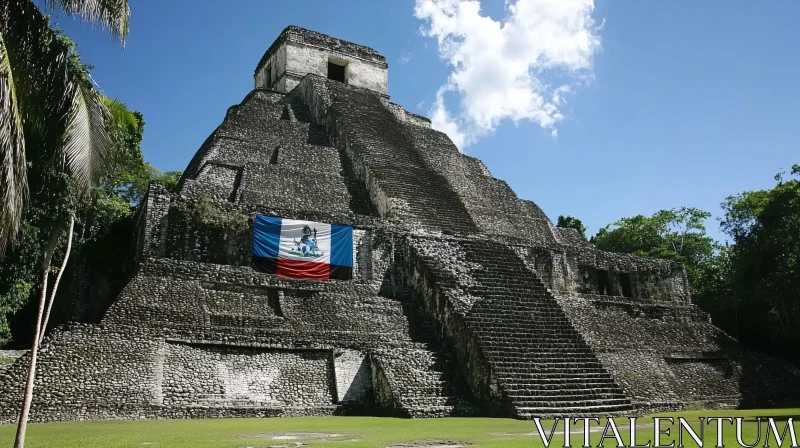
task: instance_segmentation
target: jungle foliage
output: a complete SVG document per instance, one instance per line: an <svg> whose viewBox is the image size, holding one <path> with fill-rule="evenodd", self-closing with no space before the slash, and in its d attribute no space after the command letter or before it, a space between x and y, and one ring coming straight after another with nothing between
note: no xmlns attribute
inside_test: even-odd
<svg viewBox="0 0 800 448"><path fill-rule="evenodd" d="M775 176L776 185L769 189L743 192L726 198L722 204L724 215L720 220L720 227L730 241L724 245L707 236L704 221L710 217L710 213L693 208L662 210L649 217L641 215L621 219L599 230L590 240L599 249L678 261L685 264L694 302L711 314L714 323L748 347L786 357L800 363L800 179L800 164L795 164L788 175L781 173Z"/></svg>
<svg viewBox="0 0 800 448"><path fill-rule="evenodd" d="M82 62L74 42L57 29L52 29L46 44L65 52L66 69L77 83L87 83L83 96L95 95L103 112L98 112L106 124L107 139L101 160L91 162L98 165L86 177L88 186L74 173L75 169L52 161L68 158L65 154L55 151L64 129L58 126L43 127L36 120L21 120L25 144L23 149L24 177L13 171L6 171L19 178L16 187L7 181L11 176L0 176L5 197L11 187L17 188L16 195L3 212L5 226L0 235L5 245L0 266L0 347L10 339L13 332L18 343L27 343L30 338L32 322L31 309L38 296L42 258L51 232L68 216L74 215L76 220L73 248L73 265L81 265L94 260L93 266L111 270L120 262L111 255L119 255L121 243L130 239L133 211L144 196L150 181L158 181L170 188L175 188L181 171L160 172L145 161L140 148L145 124L141 113L129 110L125 104L98 93L90 82L91 66ZM53 256L54 266L59 266L64 255L67 236L59 236ZM34 94L28 92L29 103L18 102L19 109L40 107L43 100L33 101ZM14 53L6 52L0 59L9 57ZM18 190L24 184L26 191L24 195ZM23 207L15 202L26 199ZM35 17L36 10L25 11ZM6 152L19 151L13 147ZM57 92L43 92L48 96ZM29 113L22 118L36 115Z"/></svg>

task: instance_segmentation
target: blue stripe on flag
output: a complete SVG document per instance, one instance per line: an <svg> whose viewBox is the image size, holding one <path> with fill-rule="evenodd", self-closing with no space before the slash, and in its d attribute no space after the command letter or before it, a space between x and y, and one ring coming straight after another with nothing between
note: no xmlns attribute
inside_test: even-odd
<svg viewBox="0 0 800 448"><path fill-rule="evenodd" d="M272 217L256 214L255 218L253 240L253 254L260 257L277 259L279 254L279 244L281 231L282 219L280 218Z"/></svg>
<svg viewBox="0 0 800 448"><path fill-rule="evenodd" d="M353 267L353 235L351 226L331 225L331 255L330 264L333 265Z"/></svg>

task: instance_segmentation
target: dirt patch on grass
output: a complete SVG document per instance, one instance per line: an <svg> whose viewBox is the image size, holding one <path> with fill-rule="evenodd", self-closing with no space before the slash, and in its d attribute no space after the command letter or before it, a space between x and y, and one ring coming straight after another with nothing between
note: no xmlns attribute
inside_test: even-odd
<svg viewBox="0 0 800 448"><path fill-rule="evenodd" d="M276 441L294 441L331 440L338 440L345 436L345 434L331 433L298 432L293 432L291 433L269 433L249 434L245 437L253 439Z"/></svg>
<svg viewBox="0 0 800 448"><path fill-rule="evenodd" d="M400 443L389 445L385 448L463 448L467 446L468 442L431 440L426 440L424 441L417 441Z"/></svg>

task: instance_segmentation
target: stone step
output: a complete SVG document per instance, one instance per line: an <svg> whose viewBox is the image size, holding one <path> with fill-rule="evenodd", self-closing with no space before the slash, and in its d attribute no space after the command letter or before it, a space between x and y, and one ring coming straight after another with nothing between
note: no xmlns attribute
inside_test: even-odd
<svg viewBox="0 0 800 448"><path fill-rule="evenodd" d="M481 349L486 353L495 353L499 354L527 352L534 353L538 356L545 358L547 357L578 356L590 354L593 356L591 349L586 346L573 348L556 347L524 346L508 346L504 344L498 344L497 341L490 341L482 340L480 343Z"/></svg>
<svg viewBox="0 0 800 448"><path fill-rule="evenodd" d="M527 389L513 389L505 388L507 395L511 398L518 398L522 399L526 397L531 398L541 398L559 396L577 397L582 396L599 396L606 397L625 395L621 388L617 387L583 388L570 388L564 387L556 389L539 389L535 390Z"/></svg>
<svg viewBox="0 0 800 448"><path fill-rule="evenodd" d="M547 299L546 290L525 285L516 285L512 286L506 285L498 286L494 286L494 283L502 283L515 280L490 280L475 278L482 284L475 286L471 286L467 288L470 293L479 293L482 297L503 299L508 298L510 303L513 302L518 303L523 300L529 300L533 298L544 304L553 304Z"/></svg>
<svg viewBox="0 0 800 448"><path fill-rule="evenodd" d="M524 333L499 330L493 330L479 329L474 332L483 339L501 341L505 343L525 343L527 342L534 343L538 342L543 344L552 342L541 339L546 336L556 337L561 335L546 335L538 336L534 333ZM567 335L563 335L566 340L562 343L569 343L574 344L579 343L578 345L586 346L585 340ZM552 343L556 343L561 341L553 340Z"/></svg>
<svg viewBox="0 0 800 448"><path fill-rule="evenodd" d="M629 404L602 405L571 407L558 407L552 406L542 407L516 407L516 413L518 418L529 420L533 417L546 417L550 418L557 417L579 417L583 416L592 417L596 416L601 417L609 415L615 415L629 411L634 408Z"/></svg>
<svg viewBox="0 0 800 448"><path fill-rule="evenodd" d="M545 400L511 400L515 406L522 407L542 408L547 407L568 407L573 408L597 406L605 406L630 405L630 400L624 397L620 398L584 399L561 400L553 398Z"/></svg>
<svg viewBox="0 0 800 448"><path fill-rule="evenodd" d="M491 333L498 335L506 335L518 337L526 336L537 337L555 337L582 338L579 332L569 323L561 323L541 321L534 319L526 319L522 321L513 321L509 319L495 320L487 320L476 321L475 326L480 328L479 332Z"/></svg>
<svg viewBox="0 0 800 448"><path fill-rule="evenodd" d="M596 360L592 361L577 362L571 361L555 362L537 359L533 357L511 357L509 356L497 357L491 356L493 361L496 359L504 363L512 363L515 365L529 365L543 370L550 369L604 369L604 366Z"/></svg>
<svg viewBox="0 0 800 448"><path fill-rule="evenodd" d="M540 316L541 318L562 320L566 318L561 309L557 309L550 307L544 307L530 304L508 305L504 303L495 303L480 301L478 306L471 310L470 316L477 316L490 317L495 316L509 318L534 318Z"/></svg>
<svg viewBox="0 0 800 448"><path fill-rule="evenodd" d="M539 378L546 378L550 377L559 378L612 378L604 369L579 369L541 368L525 365L514 365L498 363L494 363L494 369L497 374L502 376L527 374L534 375Z"/></svg>
<svg viewBox="0 0 800 448"><path fill-rule="evenodd" d="M482 346L494 346L501 345L516 346L520 348L535 351L545 351L545 349L578 349L587 347L587 345L578 341L570 341L566 342L558 341L547 341L537 340L533 338L525 337L515 337L505 336L505 337L486 335L480 335L479 340Z"/></svg>
<svg viewBox="0 0 800 448"><path fill-rule="evenodd" d="M512 362L532 362L536 364L551 364L555 365L574 364L574 367L587 367L591 366L596 367L603 368L602 364L592 353L583 353L567 356L563 355L547 356L548 352L543 354L536 350L522 348L515 353L510 351L503 352L499 352L488 349L483 350L484 354L494 360Z"/></svg>
<svg viewBox="0 0 800 448"><path fill-rule="evenodd" d="M401 396L396 400L404 407L427 407L446 406L469 405L473 404L470 400L457 396Z"/></svg>
<svg viewBox="0 0 800 448"><path fill-rule="evenodd" d="M578 333L570 331L556 332L538 332L534 330L527 333L522 333L512 327L489 328L485 327L478 327L475 332L480 336L491 337L497 339L506 338L546 342L582 342L585 340Z"/></svg>
<svg viewBox="0 0 800 448"><path fill-rule="evenodd" d="M525 377L523 373L514 377L504 376L499 376L498 379L505 390L560 390L574 388L587 389L609 387L618 387L612 377L604 378L593 378L589 379L585 378L547 377Z"/></svg>
<svg viewBox="0 0 800 448"><path fill-rule="evenodd" d="M469 316L466 321L481 327L486 327L493 326L499 328L508 327L518 329L523 328L532 332L549 330L554 331L575 331L569 320L565 318L559 320L555 319L546 319L528 315L524 312L512 312L508 316L502 315L494 315L485 314Z"/></svg>
<svg viewBox="0 0 800 448"><path fill-rule="evenodd" d="M561 353L545 352L533 349L522 347L515 351L510 349L502 350L498 350L495 345L490 346L484 345L480 345L484 354L493 358L504 358L512 360L534 360L540 362L565 363L563 362L582 363L599 363L598 359L590 352L570 353Z"/></svg>
<svg viewBox="0 0 800 448"><path fill-rule="evenodd" d="M476 332L481 339L486 339L504 342L511 344L519 343L536 344L577 344L581 345L585 344L584 340L578 335L574 336L566 335L551 335L523 334L498 331L484 331Z"/></svg>
<svg viewBox="0 0 800 448"><path fill-rule="evenodd" d="M521 353L528 354L537 358L545 360L550 359L554 360L569 359L582 359L587 356L594 358L594 354L588 348L581 351L555 351L546 351L539 349L534 349L530 347L507 347L494 344L485 343L480 345L484 353L489 354L494 354L499 356L504 355L517 355Z"/></svg>
<svg viewBox="0 0 800 448"><path fill-rule="evenodd" d="M524 329L529 331L544 330L557 330L567 332L574 332L576 331L570 321L565 318L561 319L553 319L541 318L521 312L509 312L509 315L491 314L473 315L467 318L467 322L484 327L490 326L494 326L498 328L505 328Z"/></svg>

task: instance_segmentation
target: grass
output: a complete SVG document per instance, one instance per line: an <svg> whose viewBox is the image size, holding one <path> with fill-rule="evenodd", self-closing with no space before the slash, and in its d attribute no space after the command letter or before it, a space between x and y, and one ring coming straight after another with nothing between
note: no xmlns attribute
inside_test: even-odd
<svg viewBox="0 0 800 448"><path fill-rule="evenodd" d="M8 358L0 356L0 364L12 364L15 360L16 359L10 358Z"/></svg>
<svg viewBox="0 0 800 448"><path fill-rule="evenodd" d="M312 447L345 448L370 447L384 447L393 443L421 441L446 441L468 443L470 447L544 447L540 439L532 422L506 419L471 418L425 419L416 420L363 417L309 417L309 418L111 421L49 423L29 425L26 447L78 448L151 447L233 448L283 446L294 447L297 441ZM687 418L693 427L698 427L698 417L718 416L731 417L744 417L744 441L751 444L756 440L757 428L755 417L776 417L781 432L787 417L800 416L800 409L774 409L770 410L725 411L697 411L655 415ZM14 438L15 425L0 426L0 446L11 446ZM725 446L738 447L734 427L726 425L723 432ZM716 426L708 425L704 437L704 447L716 446ZM296 439L273 439L274 436L291 435L291 433L312 433L339 434L335 437L301 436ZM638 429L637 440L640 444L652 439L653 435L652 425ZM571 435L572 447L583 446L583 433ZM663 436L662 445L677 439L675 426L665 425L672 428L671 436ZM550 447L563 446L563 435L559 430ZM624 443L629 445L629 428L619 428ZM602 431L591 434L592 445L597 447ZM640 418L638 424L652 424L652 416ZM687 446L698 446L686 435L683 442ZM615 447L616 443L611 439L604 442L605 447ZM553 422L544 422L543 426L548 433ZM618 418L615 423L622 425L628 419ZM791 441L784 441L782 446L789 447ZM774 439L770 438L770 446L776 446ZM763 435L758 446L764 446ZM766 430L766 425L762 424L762 435Z"/></svg>

